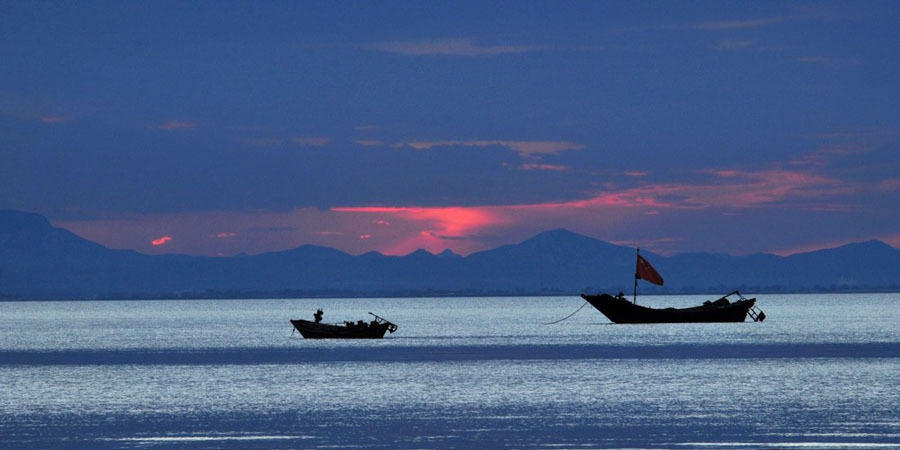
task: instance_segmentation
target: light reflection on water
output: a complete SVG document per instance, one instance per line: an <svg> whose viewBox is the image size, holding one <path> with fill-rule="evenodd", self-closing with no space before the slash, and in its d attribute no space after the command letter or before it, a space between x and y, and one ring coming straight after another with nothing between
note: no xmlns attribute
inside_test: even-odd
<svg viewBox="0 0 900 450"><path fill-rule="evenodd" d="M764 296L759 304L769 317L765 323L610 326L600 313L588 308L560 325L542 325L572 312L581 302L576 298L344 299L115 302L0 302L0 447L135 448L615 448L638 447L690 448L817 447L839 448L900 446L900 385L895 374L900 372L900 294L856 294L821 296ZM401 325L397 333L379 341L309 341L292 337L287 319L311 315L317 306L326 309L326 320L356 319L370 310ZM641 303L676 306L695 304L705 297L647 297Z"/></svg>

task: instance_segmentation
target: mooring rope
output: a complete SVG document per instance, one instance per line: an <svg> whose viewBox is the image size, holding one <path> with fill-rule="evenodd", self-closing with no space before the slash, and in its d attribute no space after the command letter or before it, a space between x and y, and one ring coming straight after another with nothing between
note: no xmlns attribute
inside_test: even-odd
<svg viewBox="0 0 900 450"><path fill-rule="evenodd" d="M581 306L572 313L565 317L561 319L552 322L546 323L544 324L546 325L555 324L563 321L573 316L577 313L589 303L586 300Z"/></svg>

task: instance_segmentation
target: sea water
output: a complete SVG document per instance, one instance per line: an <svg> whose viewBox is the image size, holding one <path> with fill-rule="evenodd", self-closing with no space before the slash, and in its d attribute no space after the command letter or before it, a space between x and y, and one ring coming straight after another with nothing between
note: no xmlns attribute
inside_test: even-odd
<svg viewBox="0 0 900 450"><path fill-rule="evenodd" d="M758 305L768 316L763 323L615 325L589 305L567 320L551 325L585 303L576 297L305 299L0 302L0 448L550 448L900 448L900 294L817 294L813 295L758 295ZM369 310L398 324L399 330L380 341L306 340L293 333L288 319L311 318L317 307L325 310L325 322L367 319ZM710 296L647 296L638 303L656 307L696 305Z"/></svg>

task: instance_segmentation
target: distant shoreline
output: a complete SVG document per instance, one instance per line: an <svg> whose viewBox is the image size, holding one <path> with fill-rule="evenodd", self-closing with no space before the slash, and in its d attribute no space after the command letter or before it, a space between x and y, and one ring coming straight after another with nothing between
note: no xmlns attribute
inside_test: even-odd
<svg viewBox="0 0 900 450"><path fill-rule="evenodd" d="M301 295L294 295L282 293L258 293L243 295L208 295L186 293L175 295L143 296L66 297L23 297L1 296L0 302L79 301L143 301L176 300L190 301L199 300L259 300L282 299L355 299L398 298L440 299L445 298L498 298L521 297L579 297L581 293L558 292L524 293L438 293L434 292L426 293L382 293L366 295L355 293L323 293L308 293ZM841 294L881 294L900 293L900 287L885 289L844 290L794 290L774 291L738 290L745 295L788 295ZM674 296L697 295L720 296L729 293L714 291L676 291L674 292L651 292L639 293L639 296ZM598 292L613 292L613 290L602 290Z"/></svg>

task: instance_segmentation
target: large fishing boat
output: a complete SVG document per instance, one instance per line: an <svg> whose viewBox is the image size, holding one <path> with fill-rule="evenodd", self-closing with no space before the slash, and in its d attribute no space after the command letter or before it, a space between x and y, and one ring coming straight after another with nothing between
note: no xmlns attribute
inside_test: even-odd
<svg viewBox="0 0 900 450"><path fill-rule="evenodd" d="M637 292L638 280L643 280L660 286L664 283L663 279L647 260L640 256L638 248L633 301L629 301L621 292L615 297L604 293L598 294L581 294L582 297L614 323L678 323L701 322L743 322L749 315L752 320L761 322L766 318L765 314L755 306L756 298L746 298L736 290L714 301L707 301L698 306L686 308L664 308L660 309L637 305ZM735 294L739 299L733 302L727 298Z"/></svg>
<svg viewBox="0 0 900 450"><path fill-rule="evenodd" d="M369 322L361 320L354 322L347 321L342 324L333 324L321 323L323 313L320 308L314 315L315 322L301 319L289 320L295 329L305 338L314 339L334 338L339 339L376 339L383 338L386 332L394 333L398 326L370 312L374 319Z"/></svg>

